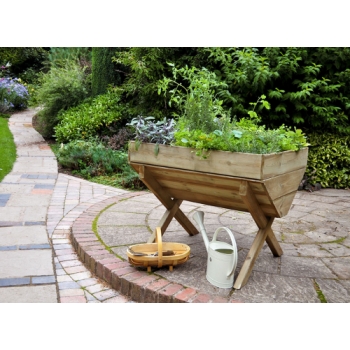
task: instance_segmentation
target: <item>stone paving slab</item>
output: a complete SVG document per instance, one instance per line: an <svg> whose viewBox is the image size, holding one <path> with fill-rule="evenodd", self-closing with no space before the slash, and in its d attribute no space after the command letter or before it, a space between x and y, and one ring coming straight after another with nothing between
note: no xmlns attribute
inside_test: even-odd
<svg viewBox="0 0 350 350"><path fill-rule="evenodd" d="M0 303L57 303L57 294L55 285L44 285L40 286L26 286L14 287L0 288Z"/></svg>
<svg viewBox="0 0 350 350"><path fill-rule="evenodd" d="M4 227L0 227L0 246L7 246L23 244L39 244L47 242L47 234L45 226L38 226L26 226Z"/></svg>
<svg viewBox="0 0 350 350"><path fill-rule="evenodd" d="M19 250L15 251L0 251L0 278L30 276L51 275L55 272L53 270L52 259L52 254L51 250L24 250L22 251Z"/></svg>

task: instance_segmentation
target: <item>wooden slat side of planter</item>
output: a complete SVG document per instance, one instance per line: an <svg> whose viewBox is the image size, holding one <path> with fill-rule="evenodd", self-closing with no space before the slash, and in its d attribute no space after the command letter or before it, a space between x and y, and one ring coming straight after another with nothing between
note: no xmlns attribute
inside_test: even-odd
<svg viewBox="0 0 350 350"><path fill-rule="evenodd" d="M159 153L155 156L155 144L142 143L137 151L135 147L135 142L130 142L129 147L129 161L132 162L153 165L157 165L172 168L178 168L206 173L221 174L225 175L260 179L261 175L262 155L254 154L237 153L218 151L211 151L208 159L202 159L196 155L194 150L190 148L164 145L159 145Z"/></svg>
<svg viewBox="0 0 350 350"><path fill-rule="evenodd" d="M298 151L287 151L279 153L269 154L263 155L262 175L261 178L264 179L291 172L298 169L303 169L305 170L307 162L308 154L308 148L304 148Z"/></svg>
<svg viewBox="0 0 350 350"><path fill-rule="evenodd" d="M160 166L165 167L182 169L206 173L216 174L262 180L305 167L307 159L308 148L305 148L297 152L291 151L265 155L234 152L216 151L211 151L208 159L202 159L196 155L194 150L189 148L163 145L159 145L159 153L155 156L155 144L142 143L137 151L135 147L135 142L130 142L129 147L129 162Z"/></svg>
<svg viewBox="0 0 350 350"><path fill-rule="evenodd" d="M238 178L212 174L205 174L197 172L179 169L174 169L162 167L130 163L133 168L139 173L142 167L146 167L147 171L157 182L168 195L174 198L230 209L244 211L249 211L242 199L239 194L239 189L241 182L245 178ZM250 180L251 187L265 214L270 216L279 217L279 213L276 209L265 187L263 182L256 180Z"/></svg>

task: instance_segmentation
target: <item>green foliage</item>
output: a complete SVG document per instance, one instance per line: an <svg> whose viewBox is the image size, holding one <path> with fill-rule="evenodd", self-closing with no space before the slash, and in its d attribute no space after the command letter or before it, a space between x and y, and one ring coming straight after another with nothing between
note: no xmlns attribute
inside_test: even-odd
<svg viewBox="0 0 350 350"><path fill-rule="evenodd" d="M197 150L196 154L203 158L207 158L210 150L220 150L225 151L264 154L281 152L291 150L296 151L308 145L305 137L300 129L293 130L283 125L276 129L268 129L264 126L258 126L254 120L247 118L243 118L239 121L234 121L226 124L220 129L215 130L214 132L206 133L199 129L190 130L185 128L175 133L175 145L193 148Z"/></svg>
<svg viewBox="0 0 350 350"><path fill-rule="evenodd" d="M128 154L124 151L118 151L106 148L102 143L91 141L74 141L64 145L62 145L57 154L57 158L62 167L72 170L75 173L87 179L94 179L109 176L113 176L115 180L114 184L128 188L134 188L138 186L140 181L137 174L128 164Z"/></svg>
<svg viewBox="0 0 350 350"><path fill-rule="evenodd" d="M6 175L11 171L14 163L16 159L16 147L13 138L13 136L8 126L8 116L0 114L0 151L1 149L0 156L0 183Z"/></svg>
<svg viewBox="0 0 350 350"><path fill-rule="evenodd" d="M106 94L100 95L94 98L89 98L77 106L60 113L59 118L59 123L55 128L55 136L58 142L67 142L75 140L84 140L96 136L101 133L110 125L117 123L121 124L123 117L123 110L120 103L120 93L115 89L110 89Z"/></svg>
<svg viewBox="0 0 350 350"><path fill-rule="evenodd" d="M79 104L83 100L90 95L90 75L77 63L73 61L67 61L65 67L52 67L48 73L41 75L40 84L41 84L36 93L36 98L42 109L38 114L38 119L41 126L43 137L52 137L54 128L58 122L58 117L59 113Z"/></svg>
<svg viewBox="0 0 350 350"><path fill-rule="evenodd" d="M181 67L187 65L191 66L196 64L200 60L197 48L141 47L134 47L124 49L116 52L113 61L119 65L119 71L122 77L123 84L121 86L124 92L123 98L128 104L129 112L130 116L135 117L139 115L152 115L157 119L171 116L171 112L176 110L176 107L168 105L167 97L158 94L158 81L166 77L172 77L172 67L167 64L167 62L176 62L177 66Z"/></svg>
<svg viewBox="0 0 350 350"><path fill-rule="evenodd" d="M82 67L87 67L90 72L91 64L91 48L85 47L51 47L48 53L47 61L45 62L47 67L50 68L54 67L58 68L63 67L69 62L73 62L77 63Z"/></svg>
<svg viewBox="0 0 350 350"><path fill-rule="evenodd" d="M307 136L310 144L309 149L308 163L307 165L306 174L310 179L309 181L314 184L316 183L320 183L322 187L339 188L350 188L350 136L339 136L326 133L321 134L317 133L313 133Z"/></svg>
<svg viewBox="0 0 350 350"><path fill-rule="evenodd" d="M308 146L305 136L300 129L293 130L283 125L276 129L270 130L262 125L258 125L260 118L255 111L256 107L261 104L264 108L268 109L269 105L263 94L256 103L252 103L253 109L247 118L243 118L239 121L233 120L231 123L227 117L216 118L209 114L205 114L207 119L203 118L202 125L206 127L204 131L200 125L195 125L190 121L186 120L186 112L176 125L172 120L166 120L156 123L153 122L154 117L148 117L144 118L140 116L136 118L129 124L135 131L136 146L143 142L171 144L175 137L174 145L189 147L195 149L197 155L203 158L207 158L210 150L216 150L262 154L272 153L286 151L290 150L297 151L304 147ZM214 123L212 129L207 130L210 123Z"/></svg>
<svg viewBox="0 0 350 350"><path fill-rule="evenodd" d="M37 47L0 47L0 66L6 66L8 63L8 72L7 76L15 77L19 77L30 84L32 82L22 76L26 71L31 70L35 72L39 72L42 67L44 62L47 58L48 52L45 48Z"/></svg>
<svg viewBox="0 0 350 350"><path fill-rule="evenodd" d="M107 89L109 85L113 85L120 82L119 74L116 73L114 63L112 62L112 58L116 51L116 48L100 47L93 47L92 50L92 95L96 96L100 94L106 93Z"/></svg>
<svg viewBox="0 0 350 350"><path fill-rule="evenodd" d="M255 99L263 92L267 95L271 104L271 109L261 114L263 122L272 127L277 127L283 123L290 126L302 126L304 130L313 131L321 129L339 133L350 133L349 110L350 106L349 93L350 72L349 67L350 48L282 48L274 47L261 49L247 48L204 48L209 54L209 59L217 65L216 72L219 78L228 84L228 89L218 92L219 96L223 99L225 108L232 108L232 113L239 118L247 112L248 100Z"/></svg>
<svg viewBox="0 0 350 350"><path fill-rule="evenodd" d="M170 95L169 105L176 104L181 113L180 116L174 112L172 116L179 117L179 122L183 128L188 128L189 130L200 129L204 132L211 132L217 129L217 118L226 118L228 114L222 107L222 101L217 98L215 94L215 89L227 86L226 84L218 81L216 77L215 73L211 72L204 68L200 70L194 67L190 68L186 66L182 68L178 69L172 64L168 64L173 67L173 78L164 78L158 82L158 94ZM185 85L177 81L185 81Z"/></svg>

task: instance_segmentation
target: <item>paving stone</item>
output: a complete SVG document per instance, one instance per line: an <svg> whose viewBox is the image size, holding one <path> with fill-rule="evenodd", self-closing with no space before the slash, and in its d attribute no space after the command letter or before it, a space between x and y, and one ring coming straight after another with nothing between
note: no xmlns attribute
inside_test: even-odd
<svg viewBox="0 0 350 350"><path fill-rule="evenodd" d="M37 277L32 277L32 283L35 284L46 284L55 283L56 281L55 276L41 276Z"/></svg>
<svg viewBox="0 0 350 350"><path fill-rule="evenodd" d="M319 278L335 278L337 277L327 266L323 261L327 259L322 259L303 257L299 257L283 256L282 254L281 261L281 275L288 276L300 277Z"/></svg>
<svg viewBox="0 0 350 350"><path fill-rule="evenodd" d="M0 278L30 276L53 275L52 254L51 250L29 250L27 251L0 251Z"/></svg>
<svg viewBox="0 0 350 350"><path fill-rule="evenodd" d="M328 303L349 303L350 301L350 288L346 289L341 283L340 281L329 279L316 279L316 281L325 298Z"/></svg>
<svg viewBox="0 0 350 350"><path fill-rule="evenodd" d="M104 301L108 299L119 295L119 293L112 289L108 289L103 291L95 293L94 292L94 297L99 300L102 301Z"/></svg>
<svg viewBox="0 0 350 350"><path fill-rule="evenodd" d="M22 278L0 278L0 287L4 287L21 285L25 285L30 284L30 278L28 277L24 277Z"/></svg>
<svg viewBox="0 0 350 350"><path fill-rule="evenodd" d="M145 225L145 214L129 213L124 213L109 211L105 211L100 215L99 220L100 221L104 223L104 225L128 225L131 223L134 225Z"/></svg>
<svg viewBox="0 0 350 350"><path fill-rule="evenodd" d="M3 303L58 303L57 297L56 286L54 285L38 285L36 286L24 286L4 288L0 288L0 302Z"/></svg>
<svg viewBox="0 0 350 350"><path fill-rule="evenodd" d="M60 282L59 281L58 286L60 290L67 289L71 289L78 288L79 290L80 286L78 283L77 283L73 281L71 282Z"/></svg>
<svg viewBox="0 0 350 350"><path fill-rule="evenodd" d="M28 227L29 226L17 226L15 227L0 227L0 246L5 245L3 246L10 245L16 245L23 244L21 245L32 244L42 244L47 243L47 235L46 231L45 226Z"/></svg>
<svg viewBox="0 0 350 350"><path fill-rule="evenodd" d="M337 257L338 258L330 258L332 259L323 258L322 261L327 265L329 269L333 271L335 275L335 277L338 277L342 279L350 279L350 257L345 257L341 258Z"/></svg>
<svg viewBox="0 0 350 350"><path fill-rule="evenodd" d="M0 246L0 251L16 250L18 249L18 246Z"/></svg>
<svg viewBox="0 0 350 350"><path fill-rule="evenodd" d="M230 300L240 300L246 303L319 303L320 301L314 288L312 279L310 278L292 277L269 274L253 271L246 285L239 290L235 290Z"/></svg>
<svg viewBox="0 0 350 350"><path fill-rule="evenodd" d="M91 293L94 294L98 292L100 292L104 290L108 289L108 287L99 283L89 286L86 286L86 290Z"/></svg>

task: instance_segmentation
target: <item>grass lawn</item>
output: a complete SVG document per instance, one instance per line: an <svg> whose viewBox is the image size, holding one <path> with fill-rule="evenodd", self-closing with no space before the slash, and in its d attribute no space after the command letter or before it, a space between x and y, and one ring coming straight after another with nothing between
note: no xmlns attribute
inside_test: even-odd
<svg viewBox="0 0 350 350"><path fill-rule="evenodd" d="M16 159L16 148L14 143L13 136L9 129L8 124L8 118L4 117L0 113L0 183L6 175L12 170L13 164Z"/></svg>

